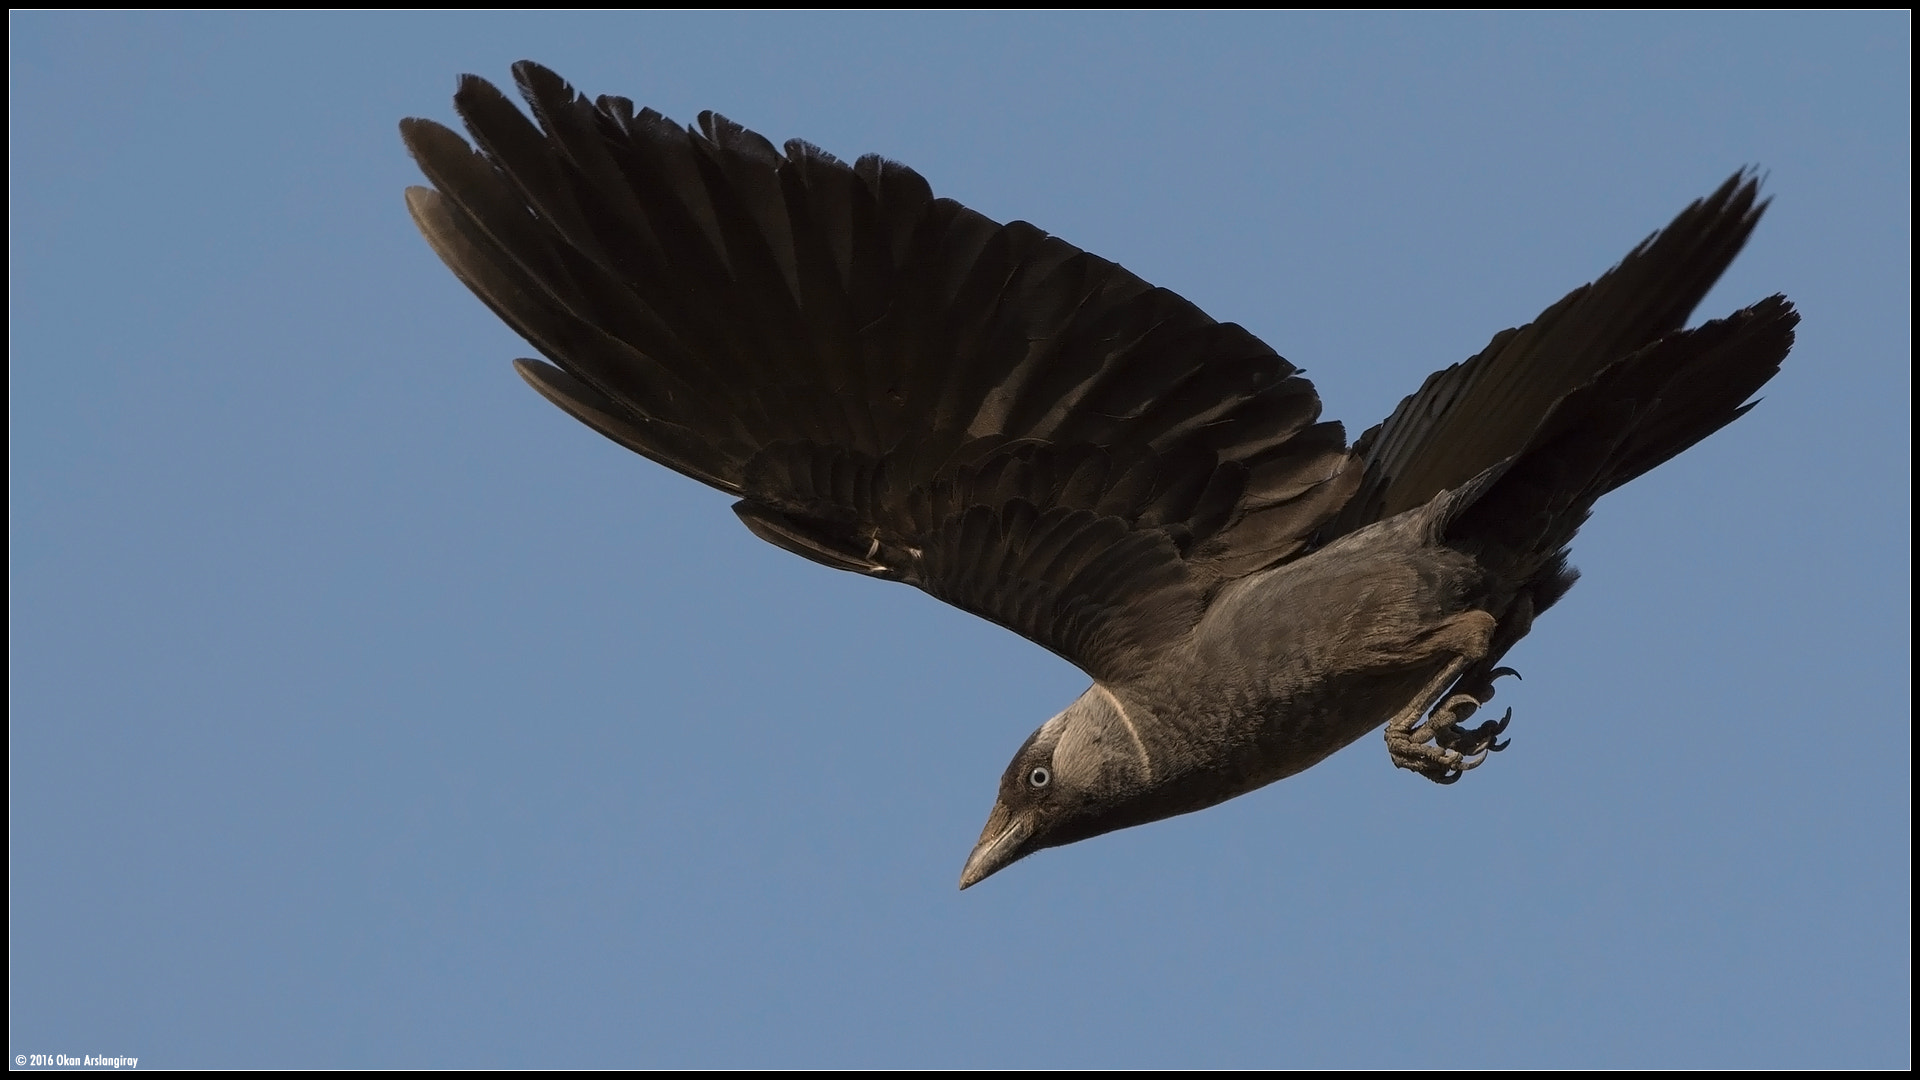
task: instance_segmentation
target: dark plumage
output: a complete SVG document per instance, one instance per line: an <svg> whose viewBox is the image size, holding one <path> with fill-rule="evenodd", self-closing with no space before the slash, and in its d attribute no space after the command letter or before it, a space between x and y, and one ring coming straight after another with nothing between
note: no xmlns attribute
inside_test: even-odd
<svg viewBox="0 0 1920 1080"><path fill-rule="evenodd" d="M414 220L449 268L546 358L516 365L546 398L625 447L740 498L734 510L758 537L828 566L907 582L1047 647L1087 671L1095 684L1017 751L961 882L963 888L1032 851L1206 807L1306 768L1384 723L1393 762L1447 784L1500 748L1505 721L1461 724L1491 693L1501 657L1574 582L1565 549L1596 500L1738 417L1790 351L1797 314L1779 295L1689 331L1684 321L1742 247L1763 211L1753 178L1737 174L1602 277L1428 382L1350 448L1296 368L1236 324L1216 322L1178 296L1020 221L1003 226L933 193L914 171L870 155L850 166L801 141L780 148L711 112L688 130L618 97L586 101L550 71L524 62L514 72L538 126L484 80L464 78L455 102L480 152L432 121L405 120L402 136L434 188L408 191Z"/></svg>

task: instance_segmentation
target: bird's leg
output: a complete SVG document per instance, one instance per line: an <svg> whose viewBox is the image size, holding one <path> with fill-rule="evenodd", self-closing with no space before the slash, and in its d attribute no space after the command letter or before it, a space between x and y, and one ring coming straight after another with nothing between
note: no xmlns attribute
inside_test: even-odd
<svg viewBox="0 0 1920 1080"><path fill-rule="evenodd" d="M1452 693L1432 708L1427 726L1432 729L1436 745L1470 758L1484 759L1484 754L1504 750L1510 741L1498 741L1511 719L1511 708L1497 721L1487 721L1471 729L1461 730L1458 725L1468 719L1495 695L1494 681L1503 676L1520 677L1513 668L1489 666L1530 631L1534 615L1534 606L1531 591L1523 591L1516 596L1499 622L1487 654L1461 676Z"/></svg>
<svg viewBox="0 0 1920 1080"><path fill-rule="evenodd" d="M1456 726L1493 695L1492 680L1513 671L1501 667L1473 677L1470 684L1441 703L1441 695L1467 672L1487 658L1497 623L1486 611L1470 611L1454 618L1435 635L1436 643L1455 657L1387 725L1385 733L1390 755L1397 766L1415 771L1438 783L1449 784L1483 762L1487 753L1504 749L1506 743L1496 741L1508 722L1512 713L1464 732Z"/></svg>

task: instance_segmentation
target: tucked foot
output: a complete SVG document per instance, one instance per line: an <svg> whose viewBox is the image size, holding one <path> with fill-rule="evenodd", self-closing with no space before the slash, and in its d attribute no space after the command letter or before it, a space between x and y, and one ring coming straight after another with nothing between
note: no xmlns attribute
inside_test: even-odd
<svg viewBox="0 0 1920 1080"><path fill-rule="evenodd" d="M1511 721L1511 708L1499 720L1490 720L1467 730L1459 726L1494 694L1493 680L1505 676L1519 677L1513 669L1501 667L1488 672L1435 705L1423 723L1414 724L1417 709L1389 724L1385 733L1390 755L1397 766L1414 771L1437 783L1452 784L1463 774L1483 763L1488 754L1505 749L1511 741L1498 739Z"/></svg>
<svg viewBox="0 0 1920 1080"><path fill-rule="evenodd" d="M1510 722L1512 709L1507 710L1499 720L1485 722L1471 729L1463 729L1459 726L1494 696L1494 680L1508 676L1520 678L1516 670L1500 666L1469 685L1456 688L1456 692L1435 706L1428 718L1436 744L1470 758L1504 750L1511 740L1497 741Z"/></svg>

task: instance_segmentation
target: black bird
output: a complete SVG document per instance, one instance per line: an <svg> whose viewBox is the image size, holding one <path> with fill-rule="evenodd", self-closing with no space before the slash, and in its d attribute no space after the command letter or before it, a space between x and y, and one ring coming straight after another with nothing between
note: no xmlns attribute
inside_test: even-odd
<svg viewBox="0 0 1920 1080"><path fill-rule="evenodd" d="M1689 330L1687 317L1740 250L1764 210L1754 177L1737 173L1602 276L1428 381L1351 447L1296 368L1246 331L1022 221L1001 225L933 193L915 171L871 155L850 165L800 140L783 148L709 111L688 129L618 97L587 100L549 70L523 62L513 70L537 126L487 81L464 77L454 100L479 152L438 123L404 120L402 137L434 188L409 189L409 209L431 246L462 281L547 359L517 361L518 372L553 403L626 448L740 498L733 509L755 535L819 564L908 583L1049 648L1091 675L1094 685L1019 747L959 883L963 889L1033 851L1207 807L1308 768L1384 723L1393 763L1448 784L1496 751L1509 718L1464 725L1492 693L1501 658L1574 583L1567 547L1597 499L1741 416L1790 351L1798 316L1782 295Z"/></svg>

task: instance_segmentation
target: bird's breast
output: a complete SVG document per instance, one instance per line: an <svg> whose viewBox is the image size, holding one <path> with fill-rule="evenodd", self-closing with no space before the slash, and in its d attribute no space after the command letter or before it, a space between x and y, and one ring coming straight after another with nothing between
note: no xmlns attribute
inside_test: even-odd
<svg viewBox="0 0 1920 1080"><path fill-rule="evenodd" d="M1173 691L1158 712L1166 715L1164 761L1215 774L1235 789L1226 798L1303 771L1377 728L1411 703L1453 657L1436 643L1436 631L1472 605L1481 574L1469 558L1449 549L1413 547L1392 535L1370 537L1363 533L1298 562L1232 584L1213 605L1182 660L1168 668Z"/></svg>

